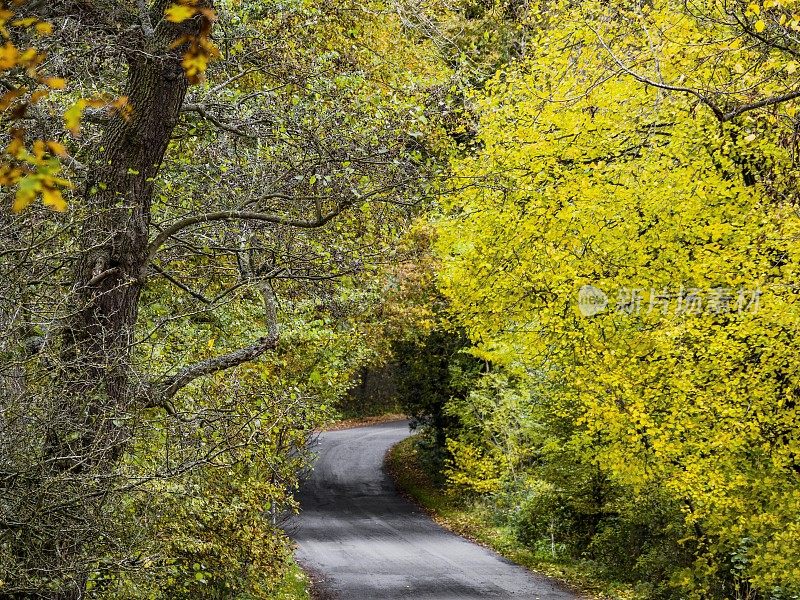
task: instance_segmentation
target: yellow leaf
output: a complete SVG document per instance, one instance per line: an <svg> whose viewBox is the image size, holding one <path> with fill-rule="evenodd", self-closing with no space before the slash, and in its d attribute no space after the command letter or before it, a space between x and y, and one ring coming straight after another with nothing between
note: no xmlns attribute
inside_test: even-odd
<svg viewBox="0 0 800 600"><path fill-rule="evenodd" d="M755 24L754 27L756 32L760 33L764 31L766 26L763 20L759 19Z"/></svg>
<svg viewBox="0 0 800 600"><path fill-rule="evenodd" d="M169 21L179 23L184 21L194 16L197 11L194 7L183 4L174 4L165 10L165 18Z"/></svg>
<svg viewBox="0 0 800 600"><path fill-rule="evenodd" d="M182 65L185 71L186 75L190 82L195 83L199 82L208 65L208 55L201 53L194 53L186 52L182 61Z"/></svg>
<svg viewBox="0 0 800 600"><path fill-rule="evenodd" d="M50 92L47 90L38 90L31 94L30 103L35 104L40 100L48 96Z"/></svg>
<svg viewBox="0 0 800 600"><path fill-rule="evenodd" d="M27 49L20 55L17 62L24 65L34 65L41 60L41 57L36 49L31 47Z"/></svg>
<svg viewBox="0 0 800 600"><path fill-rule="evenodd" d="M12 132L12 138L6 150L7 154L8 154L16 158L22 150L23 151L25 147L24 142L24 131L21 129L14 129Z"/></svg>
<svg viewBox="0 0 800 600"><path fill-rule="evenodd" d="M92 108L103 108L107 106L109 102L108 98L102 97L96 97L92 98L88 98L84 99L85 105Z"/></svg>
<svg viewBox="0 0 800 600"><path fill-rule="evenodd" d="M35 140L33 146L33 152L36 159L40 160L44 157L46 149L45 143L41 140Z"/></svg>
<svg viewBox="0 0 800 600"><path fill-rule="evenodd" d="M59 212L65 212L67 205L60 191L54 188L44 187L42 190L42 201L45 206L48 206Z"/></svg>
<svg viewBox="0 0 800 600"><path fill-rule="evenodd" d="M0 185L7 186L15 185L18 180L22 177L23 171L17 167L10 167L9 165L0 166Z"/></svg>
<svg viewBox="0 0 800 600"><path fill-rule="evenodd" d="M66 79L55 77L44 78L43 83L52 89L64 89L66 85Z"/></svg>
<svg viewBox="0 0 800 600"><path fill-rule="evenodd" d="M203 15L208 21L212 22L216 20L217 14L215 10L210 8L202 8L198 9L198 13Z"/></svg>
<svg viewBox="0 0 800 600"><path fill-rule="evenodd" d="M28 188L18 189L12 207L12 212L20 212L30 205L34 200L36 196L36 192L32 189Z"/></svg>
<svg viewBox="0 0 800 600"><path fill-rule="evenodd" d="M115 111L123 118L127 120L132 114L133 110L129 102L129 98L126 96L121 96L109 104L109 108Z"/></svg>
<svg viewBox="0 0 800 600"><path fill-rule="evenodd" d="M78 135L80 132L80 123L83 112L86 106L86 100L81 99L71 106L63 115L66 127L73 135Z"/></svg>
<svg viewBox="0 0 800 600"><path fill-rule="evenodd" d="M41 35L51 35L53 31L53 27L51 23L43 21L39 21L35 26L35 31Z"/></svg>
<svg viewBox="0 0 800 600"><path fill-rule="evenodd" d="M48 141L47 144L48 147L53 154L62 157L66 157L68 154L64 145L58 142L54 141Z"/></svg>
<svg viewBox="0 0 800 600"><path fill-rule="evenodd" d="M27 90L23 87L19 88L13 89L3 95L0 99L0 111L4 111L12 104L14 100L23 95Z"/></svg>
<svg viewBox="0 0 800 600"><path fill-rule="evenodd" d="M19 53L16 47L11 42L7 42L4 46L0 48L0 70L8 70L16 66L19 60Z"/></svg>

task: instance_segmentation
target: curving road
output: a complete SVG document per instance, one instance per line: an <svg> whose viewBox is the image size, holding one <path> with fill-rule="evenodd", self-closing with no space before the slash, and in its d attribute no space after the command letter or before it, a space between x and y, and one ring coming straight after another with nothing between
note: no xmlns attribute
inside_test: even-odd
<svg viewBox="0 0 800 600"><path fill-rule="evenodd" d="M558 584L510 563L496 554L449 532L439 526L410 502L400 497L382 467L385 454L391 446L409 435L408 423L397 422L323 433L318 442L318 459L312 475L303 485L300 492L301 514L293 523L292 534L297 543L297 560L320 578L324 596L346 600L410 599L418 600L451 600L524 598L534 600L576 600L577 596L565 590Z"/></svg>

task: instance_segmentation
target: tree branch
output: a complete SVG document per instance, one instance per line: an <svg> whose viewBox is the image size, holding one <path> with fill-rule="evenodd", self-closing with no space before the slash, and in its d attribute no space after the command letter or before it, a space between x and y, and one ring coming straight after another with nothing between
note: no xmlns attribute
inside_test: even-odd
<svg viewBox="0 0 800 600"><path fill-rule="evenodd" d="M598 31L594 30L595 35L600 43L619 68L622 71L640 82L650 86L669 91L673 91L687 93L696 97L703 103L710 108L717 118L722 121L724 114L723 110L711 100L695 89L682 86L677 86L656 81L639 74L632 70L620 60L606 43Z"/></svg>
<svg viewBox="0 0 800 600"><path fill-rule="evenodd" d="M348 201L340 204L333 210L314 220L297 220L270 213L261 213L257 212L233 210L202 214L187 217L176 222L162 231L150 244L148 250L148 263L152 260L159 248L172 236L183 229L198 224L234 220L257 221L266 222L298 228L318 228L323 226L340 214L354 202ZM268 198L279 198L292 199L283 195L269 195Z"/></svg>
<svg viewBox="0 0 800 600"><path fill-rule="evenodd" d="M778 104L800 97L800 89L798 89L781 95L769 97L755 102L742 105L725 113L722 117L721 122L728 121L746 112Z"/></svg>
<svg viewBox="0 0 800 600"><path fill-rule="evenodd" d="M221 129L244 137L252 138L255 137L234 126L224 122L208 112L206 106L202 104L185 104L182 108L182 112L194 112L200 115L204 119L210 122Z"/></svg>
<svg viewBox="0 0 800 600"><path fill-rule="evenodd" d="M154 36L154 30L150 16L149 9L147 5L147 0L137 0L137 6L139 13L139 17L142 31L146 37L151 38Z"/></svg>
<svg viewBox="0 0 800 600"><path fill-rule="evenodd" d="M196 224L234 220L267 222L290 227L310 229L322 227L347 209L359 202L364 202L386 191L398 188L410 181L405 180L386 185L361 195L354 194L354 197L340 202L335 209L313 220L294 219L270 213L262 213L253 211L231 210L196 215L180 219L162 231L149 245L146 264L150 263L161 246L172 236L181 230ZM291 201L325 199L325 196L307 196L293 197L285 194L275 193L266 195L260 200L279 199Z"/></svg>
<svg viewBox="0 0 800 600"><path fill-rule="evenodd" d="M244 236L241 241L239 251L237 254L240 271L242 276L245 281L253 281L257 283L261 295L265 313L265 317L268 327L268 333L269 337L277 338L279 334L279 328L277 316L277 299L269 277L268 276L258 279L256 278L254 269L252 263L252 257L249 249L246 244L247 236Z"/></svg>
<svg viewBox="0 0 800 600"><path fill-rule="evenodd" d="M198 378L232 368L253 360L277 346L278 338L272 335L260 339L250 346L216 357L204 360L182 369L178 373L156 386L151 386L147 393L146 406L152 408L163 408L170 412L174 412L170 401L178 391Z"/></svg>
<svg viewBox="0 0 800 600"><path fill-rule="evenodd" d="M267 351L277 347L279 336L277 317L277 300L268 278L266 276L261 283L261 290L269 334L250 346L217 357L204 360L184 368L161 383L141 386L136 393L142 396L146 407L163 409L172 415L177 415L171 400L178 391L200 377L225 370L256 359ZM313 228L322 227L357 201L363 201L397 185L390 185L347 201L340 202L335 209L312 220L299 220L268 213L235 210L195 215L181 219L165 229L151 242L148 248L148 263L150 263L160 247L172 236L183 229L197 224L233 220L258 221L267 222L299 228ZM254 271L248 257L244 255L243 274L248 279L253 276ZM266 198L275 198L294 199L282 194L273 194Z"/></svg>
<svg viewBox="0 0 800 600"><path fill-rule="evenodd" d="M167 400L173 397L179 390L198 378L234 367L253 360L257 358L268 350L273 349L277 346L277 336L268 336L260 339L254 344L229 353L202 361L183 369L164 383L161 394L162 398Z"/></svg>
<svg viewBox="0 0 800 600"><path fill-rule="evenodd" d="M640 82L653 87L665 90L690 94L696 97L712 111L720 123L725 123L747 112L782 103L793 99L800 98L800 88L783 94L769 97L755 102L744 104L730 110L726 111L705 95L696 89L659 82L644 76L634 71L622 62L605 42L599 32L594 31L600 43L612 59L623 72Z"/></svg>
<svg viewBox="0 0 800 600"><path fill-rule="evenodd" d="M193 290L188 286L177 279L173 277L155 264L150 264L151 268L177 287L198 300L206 304L212 304L211 300L200 293Z"/></svg>
<svg viewBox="0 0 800 600"><path fill-rule="evenodd" d="M90 287L94 286L98 284L107 278L118 273L121 270L117 267L113 267L94 274L92 278L86 283L86 287Z"/></svg>

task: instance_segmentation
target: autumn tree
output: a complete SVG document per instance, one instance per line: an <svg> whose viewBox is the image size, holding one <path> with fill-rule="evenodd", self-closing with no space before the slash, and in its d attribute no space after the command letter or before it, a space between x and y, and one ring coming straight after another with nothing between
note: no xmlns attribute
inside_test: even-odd
<svg viewBox="0 0 800 600"><path fill-rule="evenodd" d="M693 563L676 570L670 577L679 594L708 597L792 595L797 589L798 432L795 359L797 240L796 100L800 86L793 55L796 21L789 3L650 3L629 6L587 2L575 7L556 3L540 17L550 25L531 42L537 52L498 73L477 99L482 121L475 154L454 163L457 186L449 209L439 222L440 281L456 319L476 341L475 353L546 390L551 413L571 423L571 433L558 441L638 501L649 489L680 508ZM484 442L464 436L461 459L491 449ZM469 479L464 467L453 476ZM498 430L488 424L484 439Z"/></svg>
<svg viewBox="0 0 800 600"><path fill-rule="evenodd" d="M119 572L146 569L153 562L134 552L118 521L120 508L136 487L203 466L249 460L245 450L279 433L267 419L303 418L296 391L277 392L281 377L241 376L253 386L228 393L229 402L198 402L200 390L222 390L227 380L220 374L274 352L276 365L286 364L293 344L323 344L325 335L297 337L304 321L335 327L360 300L370 266L383 260L422 192L432 152L422 96L442 75L424 45L405 35L399 20L378 6L283 3L208 4L200 2L29 3L4 7L7 62L3 66L7 150L2 183L10 193L2 215L3 339L0 475L0 589L8 597L78 598ZM322 352L309 367L313 385L331 384L339 377L317 364L336 355ZM251 400L260 395L291 403L292 412L256 407ZM32 97L23 77L60 92ZM302 438L279 443L276 452L295 452ZM218 332L200 344L188 338L199 331ZM162 462L148 460L154 444L166 453ZM38 43L35 56L23 49Z"/></svg>

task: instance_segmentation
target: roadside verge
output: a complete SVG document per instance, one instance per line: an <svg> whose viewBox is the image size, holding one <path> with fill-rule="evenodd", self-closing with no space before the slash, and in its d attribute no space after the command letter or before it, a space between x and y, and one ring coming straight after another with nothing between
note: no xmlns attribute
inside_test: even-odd
<svg viewBox="0 0 800 600"><path fill-rule="evenodd" d="M508 530L495 524L488 509L476 502L467 502L440 489L423 466L415 444L415 435L395 445L387 454L384 462L385 470L393 480L398 490L421 507L432 519L445 528L476 543L493 550L505 558L532 571L558 580L584 597L601 600L635 600L639 598L629 586L602 580L581 572L581 564L577 561L548 562L516 540Z"/></svg>

